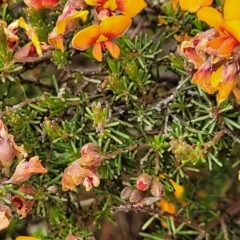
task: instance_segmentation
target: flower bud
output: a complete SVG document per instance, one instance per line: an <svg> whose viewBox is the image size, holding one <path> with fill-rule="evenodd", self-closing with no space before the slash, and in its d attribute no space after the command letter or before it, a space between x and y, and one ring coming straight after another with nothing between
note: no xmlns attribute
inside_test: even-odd
<svg viewBox="0 0 240 240"><path fill-rule="evenodd" d="M78 161L79 161L79 165L82 167L90 169L95 169L97 167L101 165L103 159L102 155L99 154L95 152L90 152L88 153L83 155Z"/></svg>
<svg viewBox="0 0 240 240"><path fill-rule="evenodd" d="M129 197L129 201L133 203L137 203L141 201L145 196L145 193L142 191L138 189L134 189L130 195Z"/></svg>
<svg viewBox="0 0 240 240"><path fill-rule="evenodd" d="M121 192L121 195L120 195L122 199L127 200L128 199L135 188L131 186L127 186L129 187L125 187Z"/></svg>
<svg viewBox="0 0 240 240"><path fill-rule="evenodd" d="M161 198L165 193L164 188L161 182L157 181L154 181L151 188L151 192L154 197Z"/></svg>
<svg viewBox="0 0 240 240"><path fill-rule="evenodd" d="M148 189L151 183L151 176L147 174L144 173L142 174L138 177L136 182L136 186L139 190L144 191Z"/></svg>
<svg viewBox="0 0 240 240"><path fill-rule="evenodd" d="M81 155L83 156L91 152L93 152L100 153L101 151L100 147L96 144L92 143L88 143L84 145L81 149Z"/></svg>

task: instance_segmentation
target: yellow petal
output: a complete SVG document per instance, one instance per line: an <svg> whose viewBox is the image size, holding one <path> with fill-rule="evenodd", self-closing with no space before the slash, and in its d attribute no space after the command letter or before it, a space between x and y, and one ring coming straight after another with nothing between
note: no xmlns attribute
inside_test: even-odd
<svg viewBox="0 0 240 240"><path fill-rule="evenodd" d="M144 0L137 0L137 2L136 4L136 0L120 0L122 1L117 1L118 4L117 9L118 10L122 12L125 16L131 17L131 18L135 16L144 9L147 5Z"/></svg>
<svg viewBox="0 0 240 240"><path fill-rule="evenodd" d="M117 44L110 41L108 41L104 43L106 47L112 56L113 57L116 59L119 57L120 53L120 49Z"/></svg>
<svg viewBox="0 0 240 240"><path fill-rule="evenodd" d="M90 46L95 44L98 39L100 35L100 26L98 25L93 25L91 26L86 28L80 31L73 37L72 42L72 46L77 49L82 50L84 50L90 47Z"/></svg>
<svg viewBox="0 0 240 240"><path fill-rule="evenodd" d="M219 92L217 96L217 102L220 103L224 101L224 100L228 98L229 95L232 90L236 85L238 80L237 77L232 81L225 81L219 84L218 89Z"/></svg>
<svg viewBox="0 0 240 240"><path fill-rule="evenodd" d="M181 8L186 11L192 12L196 12L201 6L198 1L190 0L180 0L180 2L179 3Z"/></svg>
<svg viewBox="0 0 240 240"><path fill-rule="evenodd" d="M222 74L224 67L225 66L221 66L217 71L215 71L212 73L210 81L213 87L217 87L219 83L223 80Z"/></svg>
<svg viewBox="0 0 240 240"><path fill-rule="evenodd" d="M94 6L100 4L98 5L104 4L105 0L85 0L86 3L91 6Z"/></svg>
<svg viewBox="0 0 240 240"><path fill-rule="evenodd" d="M202 7L206 7L211 5L213 1L214 0L200 0L200 4Z"/></svg>
<svg viewBox="0 0 240 240"><path fill-rule="evenodd" d="M101 43L96 43L98 44L94 44L93 51L92 50L93 57L97 60L101 62L102 60L102 50Z"/></svg>
<svg viewBox="0 0 240 240"><path fill-rule="evenodd" d="M192 79L192 83L196 83L202 90L210 94L212 94L217 91L217 88L212 86L210 80L212 72L211 67L211 63L209 62L204 62L198 71L194 74Z"/></svg>
<svg viewBox="0 0 240 240"><path fill-rule="evenodd" d="M118 15L120 16L113 16L106 19L101 22L100 27L100 32L103 36L104 35L110 39L121 37L128 29L131 26L132 22L131 18L128 17L123 15Z"/></svg>
<svg viewBox="0 0 240 240"><path fill-rule="evenodd" d="M197 15L198 19L205 22L209 25L215 28L219 31L221 31L221 29L220 29L223 23L223 18L221 13L217 10L213 8L209 7L202 7L197 13Z"/></svg>
<svg viewBox="0 0 240 240"><path fill-rule="evenodd" d="M232 20L230 20L224 21L224 27L227 31L229 33L235 38L236 38L239 43L240 41L240 30L239 32L240 26L240 19L239 21L234 19ZM239 10L239 16L240 14L240 8Z"/></svg>
<svg viewBox="0 0 240 240"><path fill-rule="evenodd" d="M223 12L224 18L225 20L229 20L234 19L240 21L240 13L239 15L240 9L240 1L236 0L225 0L223 8Z"/></svg>
<svg viewBox="0 0 240 240"><path fill-rule="evenodd" d="M42 52L40 44L37 33L35 31L31 26L27 24L23 18L21 18L23 17L19 18L19 26L25 29L26 31L26 33L31 40L34 45L39 56L42 56Z"/></svg>
<svg viewBox="0 0 240 240"><path fill-rule="evenodd" d="M60 34L64 34L65 32L65 28L66 30L67 23L76 18L80 18L84 21L86 21L88 13L90 12L87 11L77 11L63 18L58 20L56 24L56 33L60 35Z"/></svg>
<svg viewBox="0 0 240 240"><path fill-rule="evenodd" d="M20 236L15 239L16 240L40 240L42 239L34 237L26 236Z"/></svg>

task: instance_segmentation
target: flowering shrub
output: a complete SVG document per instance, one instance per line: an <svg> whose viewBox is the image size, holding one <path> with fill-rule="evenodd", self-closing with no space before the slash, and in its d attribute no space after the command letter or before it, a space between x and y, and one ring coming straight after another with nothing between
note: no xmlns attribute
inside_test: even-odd
<svg viewBox="0 0 240 240"><path fill-rule="evenodd" d="M240 116L239 112L240 96L239 80L240 2L233 0L169 0L161 1L139 0L5 0L0 2L0 187L0 239L25 240L150 239L239 239L239 175Z"/></svg>

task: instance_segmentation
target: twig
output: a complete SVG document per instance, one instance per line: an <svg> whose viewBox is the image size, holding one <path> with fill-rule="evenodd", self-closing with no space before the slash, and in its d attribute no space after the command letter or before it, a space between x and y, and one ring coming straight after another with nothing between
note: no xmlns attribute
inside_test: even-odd
<svg viewBox="0 0 240 240"><path fill-rule="evenodd" d="M227 229L226 224L224 220L224 218L221 218L220 222L221 224L222 229L224 237L224 240L229 240Z"/></svg>
<svg viewBox="0 0 240 240"><path fill-rule="evenodd" d="M145 212L153 216L156 215L160 215L164 217L171 217L176 221L181 223L183 222L187 225L189 225L193 227L193 228L197 230L201 233L205 233L205 229L201 228L198 224L189 219L188 219L176 214L173 214L166 212L163 211L158 208L154 208L154 209L144 206L144 207L138 204L133 204L135 205L128 204L130 205L123 205L110 207L113 212L122 211L127 212L131 210L137 212Z"/></svg>
<svg viewBox="0 0 240 240"><path fill-rule="evenodd" d="M138 33L142 30L142 27L146 19L147 18L143 17L140 22L139 22L137 26L133 31L130 36L130 39L133 40Z"/></svg>
<svg viewBox="0 0 240 240"><path fill-rule="evenodd" d="M39 101L38 99L34 98L30 99L27 99L24 101L18 104L13 106L12 109L12 110L16 110L25 106L31 103L35 103Z"/></svg>
<svg viewBox="0 0 240 240"><path fill-rule="evenodd" d="M206 235L207 234L214 228L220 224L221 224L222 217L223 218L227 217L232 218L238 214L239 214L240 210L240 200L235 203L230 203L228 207L224 208L226 209L224 213L223 213L216 219L212 222L208 224L205 228L205 232L200 233L195 239L196 240L202 240Z"/></svg>
<svg viewBox="0 0 240 240"><path fill-rule="evenodd" d="M225 126L221 126L221 128L225 134L229 135L231 138L232 136L232 138L235 142L240 143L240 138L239 138Z"/></svg>

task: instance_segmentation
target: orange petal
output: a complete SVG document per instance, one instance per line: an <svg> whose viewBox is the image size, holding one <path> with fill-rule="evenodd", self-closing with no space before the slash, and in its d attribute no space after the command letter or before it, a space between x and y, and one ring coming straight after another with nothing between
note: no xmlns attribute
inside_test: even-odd
<svg viewBox="0 0 240 240"><path fill-rule="evenodd" d="M93 25L91 26L86 28L80 31L73 37L72 42L72 46L77 49L82 50L84 50L88 48L92 45L95 44L100 35L100 26L98 25Z"/></svg>
<svg viewBox="0 0 240 240"><path fill-rule="evenodd" d="M192 12L196 12L201 6L197 1L189 0L180 0L180 2L179 3L181 8L186 11Z"/></svg>
<svg viewBox="0 0 240 240"><path fill-rule="evenodd" d="M116 59L119 57L120 53L120 49L117 44L110 41L107 41L104 43L106 47L112 56L113 57Z"/></svg>
<svg viewBox="0 0 240 240"><path fill-rule="evenodd" d="M116 0L117 4L117 10L121 11L123 15L127 16L132 18L133 17L135 16L144 9L147 5L144 0L138 0L136 4L136 0Z"/></svg>
<svg viewBox="0 0 240 240"><path fill-rule="evenodd" d="M209 41L207 45L207 47L211 47L212 48L217 49L221 46L228 36L222 36L215 38Z"/></svg>
<svg viewBox="0 0 240 240"><path fill-rule="evenodd" d="M192 79L192 83L196 83L202 90L210 94L212 94L217 91L217 88L212 86L210 80L212 72L211 62L204 62L198 71L194 74Z"/></svg>
<svg viewBox="0 0 240 240"><path fill-rule="evenodd" d="M64 51L63 36L61 35L57 35L56 32L56 28L54 28L52 32L49 33L48 37L48 41L50 45L57 49L60 49L63 53Z"/></svg>
<svg viewBox="0 0 240 240"><path fill-rule="evenodd" d="M101 62L102 60L102 48L101 43L96 43L95 45L94 43L93 52L92 50L93 57L97 60Z"/></svg>
<svg viewBox="0 0 240 240"><path fill-rule="evenodd" d="M240 99L240 89L238 87L234 87L232 90L232 91L234 95L239 102Z"/></svg>
<svg viewBox="0 0 240 240"><path fill-rule="evenodd" d="M132 22L131 18L128 17L123 15L119 15L117 16L113 16L106 19L101 22L100 27L100 32L103 36L104 35L110 39L121 37L128 29L131 26Z"/></svg>
<svg viewBox="0 0 240 240"><path fill-rule="evenodd" d="M177 9L177 5L178 7L179 0L172 0L171 4L172 2L172 6L174 13Z"/></svg>
<svg viewBox="0 0 240 240"><path fill-rule="evenodd" d="M219 54L222 56L229 56L233 51L236 47L238 44L239 46L239 42L237 42L235 38L231 37L227 37L225 41L222 44L219 49Z"/></svg>
<svg viewBox="0 0 240 240"><path fill-rule="evenodd" d="M59 0L42 0L42 6L45 7L52 7L59 3Z"/></svg>
<svg viewBox="0 0 240 240"><path fill-rule="evenodd" d="M221 32L221 28L223 23L223 18L221 13L217 10L211 7L202 7L197 13L197 18L205 22L209 25L215 28L219 31Z"/></svg>
<svg viewBox="0 0 240 240"><path fill-rule="evenodd" d="M240 13L239 15L240 9L240 1L236 0L226 0L224 1L223 12L224 18L225 20L229 20L234 19L240 21Z"/></svg>
<svg viewBox="0 0 240 240"><path fill-rule="evenodd" d="M232 19L234 20L230 20L224 21L224 27L227 31L229 33L235 38L236 38L239 43L240 41L240 30L239 32L240 26L240 20L238 20ZM240 13L240 8L239 11Z"/></svg>
<svg viewBox="0 0 240 240"><path fill-rule="evenodd" d="M57 34L64 34L65 32L65 28L66 30L67 23L76 18L80 18L84 21L86 21L88 13L90 12L86 11L73 11L72 13L62 18L58 19L58 20L56 24L56 30Z"/></svg>

